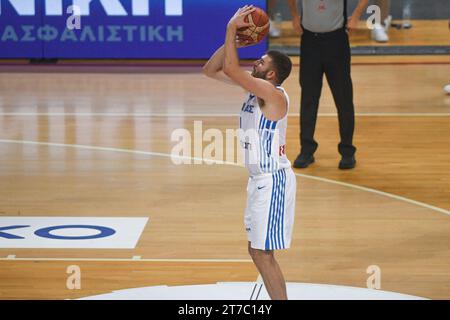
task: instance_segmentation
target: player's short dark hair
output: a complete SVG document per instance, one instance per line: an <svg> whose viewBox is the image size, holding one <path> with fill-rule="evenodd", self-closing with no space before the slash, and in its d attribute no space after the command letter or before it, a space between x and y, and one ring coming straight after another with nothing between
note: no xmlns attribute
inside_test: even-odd
<svg viewBox="0 0 450 320"><path fill-rule="evenodd" d="M292 68L292 63L289 57L285 54L281 52L275 50L271 50L267 52L267 55L272 59L272 63L274 67L276 73L277 79L277 84L280 85L288 78L291 72Z"/></svg>

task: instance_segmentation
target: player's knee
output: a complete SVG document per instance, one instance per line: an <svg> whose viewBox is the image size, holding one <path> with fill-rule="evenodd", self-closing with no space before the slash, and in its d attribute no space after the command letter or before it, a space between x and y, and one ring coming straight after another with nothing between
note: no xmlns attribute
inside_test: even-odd
<svg viewBox="0 0 450 320"><path fill-rule="evenodd" d="M268 251L256 249L254 249L250 247L249 249L249 253L252 258L254 262L260 262L262 263L271 261L274 257L273 255L273 251Z"/></svg>

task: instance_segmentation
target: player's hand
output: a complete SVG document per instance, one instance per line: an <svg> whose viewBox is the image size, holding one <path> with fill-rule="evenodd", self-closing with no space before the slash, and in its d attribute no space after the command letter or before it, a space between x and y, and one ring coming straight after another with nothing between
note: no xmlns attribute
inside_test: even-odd
<svg viewBox="0 0 450 320"><path fill-rule="evenodd" d="M295 32L300 35L303 33L303 29L301 25L301 19L299 15L292 17L292 24Z"/></svg>
<svg viewBox="0 0 450 320"><path fill-rule="evenodd" d="M247 5L242 8L239 8L233 17L229 20L228 25L228 27L232 27L236 30L240 28L246 28L253 25L249 22L245 22L244 20L246 16L250 14L257 9L252 6Z"/></svg>
<svg viewBox="0 0 450 320"><path fill-rule="evenodd" d="M236 48L241 48L251 46L256 44L252 42L251 41L242 39L241 39L238 34L236 37Z"/></svg>

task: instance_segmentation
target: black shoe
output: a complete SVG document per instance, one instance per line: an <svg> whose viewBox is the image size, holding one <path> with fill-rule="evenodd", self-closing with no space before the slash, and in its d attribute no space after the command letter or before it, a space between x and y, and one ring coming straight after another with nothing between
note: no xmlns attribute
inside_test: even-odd
<svg viewBox="0 0 450 320"><path fill-rule="evenodd" d="M354 156L349 157L347 156L343 156L339 164L339 169L351 169L355 167L356 163L356 161Z"/></svg>
<svg viewBox="0 0 450 320"><path fill-rule="evenodd" d="M296 168L307 168L310 164L314 163L315 159L314 159L313 155L311 155L299 154L294 162L293 167Z"/></svg>

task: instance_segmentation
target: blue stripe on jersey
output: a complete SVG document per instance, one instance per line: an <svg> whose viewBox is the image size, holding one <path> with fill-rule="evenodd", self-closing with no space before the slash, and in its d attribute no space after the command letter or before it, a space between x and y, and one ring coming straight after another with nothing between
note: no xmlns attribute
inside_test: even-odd
<svg viewBox="0 0 450 320"><path fill-rule="evenodd" d="M275 204L273 212L271 213L273 217L271 225L271 230L270 235L271 239L272 249L277 249L276 239L275 234L276 230L275 229L277 221L277 216L279 204L280 186L281 179L280 174L278 171L277 174L276 172L278 182L276 186L275 197Z"/></svg>
<svg viewBox="0 0 450 320"><path fill-rule="evenodd" d="M285 247L284 234L284 209L285 201L286 179L286 173L284 169L275 172L272 176L272 191L271 202L269 212L265 245L265 250L281 249Z"/></svg>
<svg viewBox="0 0 450 320"><path fill-rule="evenodd" d="M258 133L260 137L259 139L260 157L260 167L263 172L264 172L263 165L263 161L264 159L263 154L264 156L262 141L262 130L264 123L264 117L261 113L261 116L258 129Z"/></svg>
<svg viewBox="0 0 450 320"><path fill-rule="evenodd" d="M284 170L279 170L281 178L280 176L281 181L279 189L278 205L277 208L275 227L274 234L276 246L277 249L281 249L280 229L280 225L281 215L283 214L282 199L284 195L283 189L285 182L283 174Z"/></svg>
<svg viewBox="0 0 450 320"><path fill-rule="evenodd" d="M263 172L266 172L267 166L268 166L266 152L266 148L264 145L265 142L267 138L267 131L263 129L266 127L267 119L262 115L263 120L260 133L261 155L260 153L261 168Z"/></svg>
<svg viewBox="0 0 450 320"><path fill-rule="evenodd" d="M277 178L277 174L275 173L273 174L272 175L272 191L271 200L268 219L266 235L265 248L265 250L272 250L271 235L271 229L272 221L273 219L272 214L274 210L275 202L275 195L277 188L276 188L278 180Z"/></svg>
<svg viewBox="0 0 450 320"><path fill-rule="evenodd" d="M274 121L268 120L262 113L261 116L258 129L259 129L260 149L260 167L262 172L271 172L275 171L278 167L278 163L274 161L273 156L272 158L271 152L272 144L274 136L274 131L278 121Z"/></svg>
<svg viewBox="0 0 450 320"><path fill-rule="evenodd" d="M281 231L280 229L282 244L282 248L285 248L285 244L284 229L284 218L285 214L284 213L285 207L285 203L286 185L286 172L284 168L283 171L284 180L283 189L283 194L281 206L282 207L281 222Z"/></svg>
<svg viewBox="0 0 450 320"><path fill-rule="evenodd" d="M275 209L273 213L274 218L272 224L272 230L271 234L272 238L272 248L277 249L278 249L277 234L278 214L280 210L280 202L281 186L283 182L281 175L279 171L277 171L278 178L278 182L276 196L276 202Z"/></svg>
<svg viewBox="0 0 450 320"><path fill-rule="evenodd" d="M271 165L270 170L273 170L274 164L274 160L271 153L272 151L271 149L273 141L274 136L274 132L270 131L269 134L269 136L267 144L267 155L270 160Z"/></svg>
<svg viewBox="0 0 450 320"><path fill-rule="evenodd" d="M286 176L284 168L283 170L280 170L281 174L281 178L280 195L278 205L277 217L276 222L276 229L274 233L274 236L278 237L276 238L277 248L279 249L284 248L284 204L285 196Z"/></svg>

